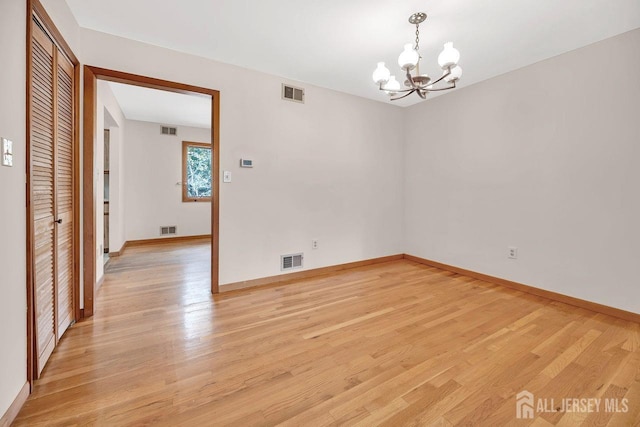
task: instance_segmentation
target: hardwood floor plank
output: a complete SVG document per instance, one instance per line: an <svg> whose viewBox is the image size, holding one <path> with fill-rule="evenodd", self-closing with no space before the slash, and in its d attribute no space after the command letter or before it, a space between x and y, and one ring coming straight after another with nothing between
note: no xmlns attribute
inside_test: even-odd
<svg viewBox="0 0 640 427"><path fill-rule="evenodd" d="M278 285L234 291L220 295L210 295L210 251L207 240L128 248L122 256L112 259L96 301L96 316L71 327L54 352L43 375L15 421L15 426L62 425L194 425L373 426L532 425L640 425L640 325L406 260L395 260ZM526 389L541 399L590 398L628 399L628 412L568 413L560 412L536 413L532 420L516 420L516 393Z"/></svg>

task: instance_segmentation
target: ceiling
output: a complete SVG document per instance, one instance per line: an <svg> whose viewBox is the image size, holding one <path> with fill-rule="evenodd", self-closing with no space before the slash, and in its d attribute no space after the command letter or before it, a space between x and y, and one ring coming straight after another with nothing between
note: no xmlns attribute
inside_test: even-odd
<svg viewBox="0 0 640 427"><path fill-rule="evenodd" d="M144 121L169 125L174 125L207 128L211 127L211 96L189 95L112 82L108 83L125 117L130 120Z"/></svg>
<svg viewBox="0 0 640 427"><path fill-rule="evenodd" d="M80 26L332 89L389 103L386 96L378 91L370 78L377 61L385 61L393 74L401 75L396 61L404 43L413 42L415 29L406 20L415 11L426 11L429 17L421 27L422 70L433 76L441 74L436 60L444 42L452 41L461 53L460 64L465 71L458 87L463 87L630 30L640 27L640 0L401 0L185 0L179 1L137 0L66 0ZM416 95L399 103L404 106L420 101Z"/></svg>

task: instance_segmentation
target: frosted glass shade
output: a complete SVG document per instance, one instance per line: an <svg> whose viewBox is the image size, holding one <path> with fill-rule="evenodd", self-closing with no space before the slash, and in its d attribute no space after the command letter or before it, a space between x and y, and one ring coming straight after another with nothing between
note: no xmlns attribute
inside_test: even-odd
<svg viewBox="0 0 640 427"><path fill-rule="evenodd" d="M446 81L450 83L459 80L462 74L462 69L460 66L456 66L452 68L451 67L451 72L445 79Z"/></svg>
<svg viewBox="0 0 640 427"><path fill-rule="evenodd" d="M399 56L398 63L401 68L409 71L415 68L419 60L419 53L414 49L412 44L405 44L403 52Z"/></svg>
<svg viewBox="0 0 640 427"><path fill-rule="evenodd" d="M401 86L400 87L400 82L397 81L395 76L390 76L389 80L388 81L383 87L384 90L390 95L394 95L400 90Z"/></svg>
<svg viewBox="0 0 640 427"><path fill-rule="evenodd" d="M374 71L372 76L373 80L376 84L386 83L389 79L390 75L390 73L389 69L385 67L385 63L383 62L378 62L377 67Z"/></svg>
<svg viewBox="0 0 640 427"><path fill-rule="evenodd" d="M454 48L452 42L444 43L444 48L442 52L438 55L438 62L441 68L444 69L455 66L458 62L460 58L460 54L458 50Z"/></svg>

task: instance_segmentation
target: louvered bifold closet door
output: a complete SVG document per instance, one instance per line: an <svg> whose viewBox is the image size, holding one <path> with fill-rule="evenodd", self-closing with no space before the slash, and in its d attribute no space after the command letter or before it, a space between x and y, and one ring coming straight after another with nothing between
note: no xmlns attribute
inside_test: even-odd
<svg viewBox="0 0 640 427"><path fill-rule="evenodd" d="M56 112L56 178L55 182L56 198L56 233L57 245L56 250L58 339L62 336L73 320L73 283L72 279L73 269L73 162L73 96L73 65L66 59L64 55L58 52L57 59Z"/></svg>
<svg viewBox="0 0 640 427"><path fill-rule="evenodd" d="M54 69L55 47L48 37L38 26L34 24L32 42L31 130L30 150L31 156L31 181L32 189L31 200L33 215L33 263L35 319L35 339L38 375L40 373L56 345L55 292L55 245L54 214L55 205L54 174L55 170L54 159L55 126L54 121L54 87L55 82Z"/></svg>

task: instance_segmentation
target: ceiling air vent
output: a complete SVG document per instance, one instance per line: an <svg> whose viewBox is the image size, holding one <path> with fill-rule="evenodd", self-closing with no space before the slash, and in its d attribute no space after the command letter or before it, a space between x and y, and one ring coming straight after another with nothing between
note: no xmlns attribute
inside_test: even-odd
<svg viewBox="0 0 640 427"><path fill-rule="evenodd" d="M301 252L300 254L284 255L281 256L281 270L288 270L293 269L302 268L303 264L303 255Z"/></svg>
<svg viewBox="0 0 640 427"><path fill-rule="evenodd" d="M282 84L282 99L288 100L301 103L304 103L304 89L291 86L290 85Z"/></svg>
<svg viewBox="0 0 640 427"><path fill-rule="evenodd" d="M161 226L160 229L160 234L161 236L168 235L176 235L177 233L177 226Z"/></svg>
<svg viewBox="0 0 640 427"><path fill-rule="evenodd" d="M177 127L161 126L161 134L164 135L176 136L177 134Z"/></svg>

